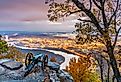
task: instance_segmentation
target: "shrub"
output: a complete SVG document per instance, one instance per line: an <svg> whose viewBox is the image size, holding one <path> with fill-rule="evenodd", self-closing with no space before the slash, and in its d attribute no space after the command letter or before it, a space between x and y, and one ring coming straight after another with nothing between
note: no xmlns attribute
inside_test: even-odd
<svg viewBox="0 0 121 82"><path fill-rule="evenodd" d="M56 62L56 57L51 57L50 60L52 62Z"/></svg>
<svg viewBox="0 0 121 82"><path fill-rule="evenodd" d="M8 46L6 41L2 40L0 40L0 54L4 53L8 51Z"/></svg>
<svg viewBox="0 0 121 82"><path fill-rule="evenodd" d="M1 54L0 59L6 58L10 59L14 59L18 61L21 61L22 62L24 58L25 60L25 54L23 54L14 47L10 47L9 46L7 55L4 56L2 55Z"/></svg>
<svg viewBox="0 0 121 82"><path fill-rule="evenodd" d="M70 73L74 79L74 82L100 82L98 75L98 74L95 73L90 71L89 69L91 65L90 61L86 58L79 58L77 62L75 58L72 58L69 63L69 66L66 67L66 71Z"/></svg>

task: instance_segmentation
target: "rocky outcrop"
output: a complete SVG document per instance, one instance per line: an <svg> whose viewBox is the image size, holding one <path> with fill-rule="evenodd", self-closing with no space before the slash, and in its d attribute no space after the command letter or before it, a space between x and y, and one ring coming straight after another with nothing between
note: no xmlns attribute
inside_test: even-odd
<svg viewBox="0 0 121 82"><path fill-rule="evenodd" d="M8 59L1 59L0 62L0 71L1 69L0 74L0 80L10 80L8 79L13 80L18 80L23 79L24 69L22 68L23 64L14 60Z"/></svg>
<svg viewBox="0 0 121 82"><path fill-rule="evenodd" d="M48 77L48 80L52 80L52 82L61 82L62 79L63 81L64 82L73 82L73 78L66 72L63 72L65 71L59 69L60 67L60 65L54 62L49 62L47 66L46 66L44 70L42 70L41 65L37 64L34 67L30 73L25 77L24 76L25 72L26 74L25 66L21 63L13 60L7 59L4 59L0 60L0 81L9 82L41 82L47 80Z"/></svg>
<svg viewBox="0 0 121 82"><path fill-rule="evenodd" d="M60 76L59 76L62 81L65 82L73 82L73 77L67 72L63 70L60 70Z"/></svg>
<svg viewBox="0 0 121 82"><path fill-rule="evenodd" d="M3 63L2 61L0 64L1 66L8 69L12 70L16 70L21 68L23 65L22 63L12 60L8 59L5 59L4 62L2 58Z"/></svg>
<svg viewBox="0 0 121 82"><path fill-rule="evenodd" d="M54 62L48 62L48 66L51 70L55 70L56 72L60 69L60 65L58 63Z"/></svg>

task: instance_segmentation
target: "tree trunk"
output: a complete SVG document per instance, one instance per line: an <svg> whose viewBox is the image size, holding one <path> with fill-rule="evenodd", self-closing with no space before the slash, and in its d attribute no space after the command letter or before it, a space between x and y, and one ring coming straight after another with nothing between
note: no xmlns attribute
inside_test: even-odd
<svg viewBox="0 0 121 82"><path fill-rule="evenodd" d="M107 82L109 82L110 77L109 73L110 75L110 64L108 60L107 61L108 67L107 78Z"/></svg>
<svg viewBox="0 0 121 82"><path fill-rule="evenodd" d="M102 61L102 57L100 56L97 58L96 56L95 58L97 61L100 68L100 71L101 81L104 82L103 75L103 70Z"/></svg>
<svg viewBox="0 0 121 82"><path fill-rule="evenodd" d="M117 63L115 57L113 53L114 50L112 46L111 47L111 42L108 42L107 45L108 54L110 58L110 64L113 70L114 76L117 80L117 82L121 82L121 78L119 70L117 66Z"/></svg>
<svg viewBox="0 0 121 82"><path fill-rule="evenodd" d="M103 62L102 57L99 58L101 58L99 64L100 62L100 65L101 77L102 82L104 82L103 75L103 64L102 60Z"/></svg>

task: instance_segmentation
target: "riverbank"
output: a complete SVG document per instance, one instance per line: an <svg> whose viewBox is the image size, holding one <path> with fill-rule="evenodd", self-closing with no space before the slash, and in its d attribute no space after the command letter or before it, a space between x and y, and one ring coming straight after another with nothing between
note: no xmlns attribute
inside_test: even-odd
<svg viewBox="0 0 121 82"><path fill-rule="evenodd" d="M58 62L59 61L61 60L57 57L58 55L59 57L59 55L64 57L64 61L63 62L61 61L63 63L60 65L60 69L65 69L67 65L68 67L70 59L75 57L77 59L80 57L73 54L73 53L63 49L51 48L46 48L48 49L44 48L46 49L36 48L35 48L21 47L23 46L19 47L21 46L14 46L17 48L22 49L26 50L24 49L30 50L28 49L32 50L36 50L34 51L38 50L39 52L40 50L44 51L42 50L47 51L51 53L55 53L53 54L57 55L56 58ZM49 54L48 56L50 56Z"/></svg>
<svg viewBox="0 0 121 82"><path fill-rule="evenodd" d="M75 54L73 53L68 51L62 48L55 48L49 47L45 47L41 49L53 50L56 51L60 51L64 52L68 54Z"/></svg>
<svg viewBox="0 0 121 82"><path fill-rule="evenodd" d="M86 56L87 54L83 52L76 52L76 51L65 48L56 48L48 47L46 47L41 49L44 49L57 51L61 51L64 52L68 54L72 54L80 57L88 57Z"/></svg>
<svg viewBox="0 0 121 82"><path fill-rule="evenodd" d="M69 54L65 52L52 50L45 50L51 52L52 52L56 54L58 54L64 57L65 59L65 61L60 65L60 69L66 69L66 66L70 65L69 64L70 59L74 58L75 57L77 59L80 57L73 54Z"/></svg>
<svg viewBox="0 0 121 82"><path fill-rule="evenodd" d="M42 48L28 48L28 47L18 46L14 44L14 46L20 50L21 49L21 52L22 50L28 50L28 52L36 51L38 54L40 50L40 52L44 51L44 54L48 54L49 58L51 58L52 56L50 55L55 54L53 56L56 57L57 60L57 62L60 62L61 61L60 69L65 69L67 65L68 66L69 65L69 62L71 58L75 57L77 59L80 57L76 55L74 53L68 51L61 48L60 50L59 48L44 48L42 49ZM62 57L64 57L63 59ZM51 53L51 54L48 53ZM63 56L61 57L61 56ZM38 51L38 52L37 51ZM60 57L61 57L61 58Z"/></svg>
<svg viewBox="0 0 121 82"><path fill-rule="evenodd" d="M31 37L33 38L27 37L24 37L20 38L15 38L9 40L14 41L16 40L17 42L15 43L17 47L22 46L23 48L27 48L26 47L30 49L40 49L38 48L45 49L59 51L65 52L69 54L72 54L77 55L81 57L86 57L87 53L88 55L88 50L103 48L104 48L104 45L99 43L95 43L80 45L82 44L76 44L75 40L70 39L58 38L60 39L54 38L41 38Z"/></svg>

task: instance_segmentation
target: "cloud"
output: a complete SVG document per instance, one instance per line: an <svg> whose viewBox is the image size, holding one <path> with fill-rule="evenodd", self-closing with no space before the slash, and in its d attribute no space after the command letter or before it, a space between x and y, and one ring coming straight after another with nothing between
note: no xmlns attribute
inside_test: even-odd
<svg viewBox="0 0 121 82"><path fill-rule="evenodd" d="M48 24L55 25L59 25L63 23L61 22L55 22L47 21Z"/></svg>
<svg viewBox="0 0 121 82"><path fill-rule="evenodd" d="M60 23L55 23L51 24L48 22L46 21L48 20L44 20L40 21L6 21L2 22L4 21L0 22L0 30L3 31L5 30L10 31L33 31L48 32L60 32L64 31L65 33L65 31L70 32L74 31L74 26L73 25L66 22Z"/></svg>
<svg viewBox="0 0 121 82"><path fill-rule="evenodd" d="M37 31L46 32L63 31L71 31L75 30L74 27L74 25L76 21L72 19L75 19L76 17L75 15L71 15L70 18L64 18L66 19L65 21L53 22L48 21L47 14L48 9L48 5L45 5L45 0L0 0L0 28L1 32L2 30L21 31ZM61 0L57 0L59 1Z"/></svg>
<svg viewBox="0 0 121 82"><path fill-rule="evenodd" d="M13 1L9 0L0 0L0 20L35 20L42 19L40 20L47 19L47 15L46 17L47 14L48 6L44 4L44 0L11 0Z"/></svg>

